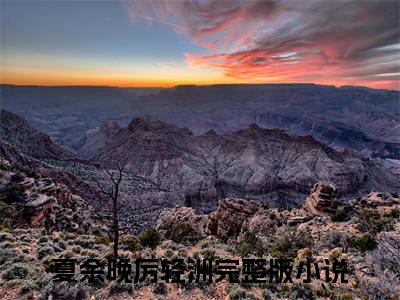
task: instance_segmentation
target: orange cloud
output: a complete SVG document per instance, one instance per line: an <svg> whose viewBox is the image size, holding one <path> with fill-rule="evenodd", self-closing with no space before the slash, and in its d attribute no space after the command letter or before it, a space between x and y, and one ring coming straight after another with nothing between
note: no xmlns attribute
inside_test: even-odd
<svg viewBox="0 0 400 300"><path fill-rule="evenodd" d="M238 0L234 1L165 1L156 1L126 0L130 3L129 14L134 17L171 24L179 32L187 35L195 43L208 49L208 54L185 53L186 62L193 66L207 66L219 69L229 78L241 81L254 82L307 82L326 83L338 85L365 85L373 87L399 88L400 69L398 62L400 58L399 47L399 1L309 1L305 2L293 1Z"/></svg>

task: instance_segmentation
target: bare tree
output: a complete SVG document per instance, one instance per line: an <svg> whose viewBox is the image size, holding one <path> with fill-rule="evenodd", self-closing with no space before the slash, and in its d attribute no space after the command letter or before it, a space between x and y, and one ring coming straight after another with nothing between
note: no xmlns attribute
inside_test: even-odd
<svg viewBox="0 0 400 300"><path fill-rule="evenodd" d="M122 207L119 202L119 196L120 186L123 176L123 170L121 166L117 163L112 163L110 167L103 167L110 179L110 185L104 185L99 182L100 181L93 176L92 175L92 179L96 184L101 193L111 202L111 217L113 225L114 239L114 258L117 259L118 257L119 235L119 212Z"/></svg>

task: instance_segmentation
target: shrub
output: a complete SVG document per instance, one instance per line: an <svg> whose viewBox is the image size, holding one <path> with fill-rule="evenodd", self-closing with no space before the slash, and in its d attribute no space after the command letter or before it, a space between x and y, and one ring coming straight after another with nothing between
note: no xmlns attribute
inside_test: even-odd
<svg viewBox="0 0 400 300"><path fill-rule="evenodd" d="M93 241L97 244L102 244L108 246L110 245L111 241L110 239L104 236L96 236L95 241Z"/></svg>
<svg viewBox="0 0 400 300"><path fill-rule="evenodd" d="M19 238L21 242L25 242L30 243L32 242L32 239L30 235L28 234L24 234L23 236L22 234Z"/></svg>
<svg viewBox="0 0 400 300"><path fill-rule="evenodd" d="M81 251L81 256L87 258L97 258L99 254L98 253L97 251L89 250L90 249L86 249Z"/></svg>
<svg viewBox="0 0 400 300"><path fill-rule="evenodd" d="M321 286L317 287L315 291L314 291L316 296L318 297L329 298L332 296L332 292L328 290L324 284L321 284Z"/></svg>
<svg viewBox="0 0 400 300"><path fill-rule="evenodd" d="M334 248L335 247L344 247L346 246L345 243L346 240L343 234L340 232L336 230L331 230L329 234L328 239L327 241L329 246Z"/></svg>
<svg viewBox="0 0 400 300"><path fill-rule="evenodd" d="M241 241L237 247L238 250L242 258L243 257L247 257L251 254L253 253L253 249L251 245L248 243Z"/></svg>
<svg viewBox="0 0 400 300"><path fill-rule="evenodd" d="M3 275L3 280L4 278L7 282L8 281L16 279L25 279L32 271L31 267L25 264L18 263L13 265L9 268L7 269Z"/></svg>
<svg viewBox="0 0 400 300"><path fill-rule="evenodd" d="M15 212L15 208L12 206L4 202L0 201L0 216L2 216L0 222L0 230L10 231L12 227L12 219L13 215Z"/></svg>
<svg viewBox="0 0 400 300"><path fill-rule="evenodd" d="M67 232L65 235L65 239L67 240L71 240L75 241L77 238L77 234L73 232Z"/></svg>
<svg viewBox="0 0 400 300"><path fill-rule="evenodd" d="M330 215L331 221L336 222L344 222L350 220L351 217L345 210L341 209L337 209L331 216Z"/></svg>
<svg viewBox="0 0 400 300"><path fill-rule="evenodd" d="M56 264L54 260L51 256L47 256L42 259L42 264L45 268L46 272L51 273L55 272L54 271L55 265Z"/></svg>
<svg viewBox="0 0 400 300"><path fill-rule="evenodd" d="M396 208L392 209L388 216L389 217L396 219L400 218L400 212L399 208Z"/></svg>
<svg viewBox="0 0 400 300"><path fill-rule="evenodd" d="M373 250L376 246L377 244L374 237L369 233L366 233L358 237L352 237L348 238L348 243L350 247L353 247L358 249L363 252L370 250Z"/></svg>
<svg viewBox="0 0 400 300"><path fill-rule="evenodd" d="M7 171L10 170L10 166L6 163L4 162L6 161L0 161L0 169L3 170Z"/></svg>
<svg viewBox="0 0 400 300"><path fill-rule="evenodd" d="M215 250L210 249L206 249L201 252L201 253L204 259L215 260L217 258Z"/></svg>
<svg viewBox="0 0 400 300"><path fill-rule="evenodd" d="M110 248L108 247L103 244L97 244L94 246L94 250L98 251L99 252L105 252Z"/></svg>
<svg viewBox="0 0 400 300"><path fill-rule="evenodd" d="M69 259L74 258L74 254L73 252L69 250L66 250L62 252L59 256L60 258L65 259Z"/></svg>
<svg viewBox="0 0 400 300"><path fill-rule="evenodd" d="M288 292L290 296L290 299L315 299L313 292L310 286L306 284L302 284L294 283L294 284L290 286L290 290Z"/></svg>
<svg viewBox="0 0 400 300"><path fill-rule="evenodd" d="M210 242L206 240L204 240L200 242L199 241L198 245L201 249L205 249L209 247L210 247Z"/></svg>
<svg viewBox="0 0 400 300"><path fill-rule="evenodd" d="M176 243L170 240L169 240L162 242L162 248L164 249L177 250L182 247L184 246L181 244Z"/></svg>
<svg viewBox="0 0 400 300"><path fill-rule="evenodd" d="M51 240L56 243L60 242L60 238L58 236L52 237L54 236L50 236Z"/></svg>
<svg viewBox="0 0 400 300"><path fill-rule="evenodd" d="M15 186L10 186L12 187L9 187L5 194L6 194L6 201L8 204L15 203L21 203L25 202L25 195L20 189Z"/></svg>
<svg viewBox="0 0 400 300"><path fill-rule="evenodd" d="M26 254L28 254L30 252L31 248L29 247L21 247L21 251Z"/></svg>
<svg viewBox="0 0 400 300"><path fill-rule="evenodd" d="M23 256L20 254L14 249L0 249L0 266L3 266L15 263L24 261L24 256Z"/></svg>
<svg viewBox="0 0 400 300"><path fill-rule="evenodd" d="M54 253L54 249L51 247L46 245L43 247L39 248L38 253L37 251L37 256L40 260L46 256L48 255L52 255Z"/></svg>
<svg viewBox="0 0 400 300"><path fill-rule="evenodd" d="M166 295L168 291L166 284L164 282L160 282L155 284L154 283L153 289L154 290L152 290L154 294L159 294Z"/></svg>
<svg viewBox="0 0 400 300"><path fill-rule="evenodd" d="M257 297L252 293L245 290L241 288L236 288L238 289L232 289L230 293L229 294L229 299L232 300L257 300Z"/></svg>
<svg viewBox="0 0 400 300"><path fill-rule="evenodd" d="M14 239L14 238L10 233L0 232L0 242L11 241L15 240Z"/></svg>
<svg viewBox="0 0 400 300"><path fill-rule="evenodd" d="M139 236L139 240L142 246L147 247L155 248L160 242L161 238L160 239L160 234L153 228L147 228L141 232Z"/></svg>
<svg viewBox="0 0 400 300"><path fill-rule="evenodd" d="M134 287L132 283L118 282L116 281L112 283L109 289L110 296L111 295L113 295L122 293L126 292L130 294L132 294L134 291Z"/></svg>
<svg viewBox="0 0 400 300"><path fill-rule="evenodd" d="M77 244L84 248L93 248L95 242L94 241L93 237L88 235L82 235L78 237L80 238L75 239L75 244Z"/></svg>
<svg viewBox="0 0 400 300"><path fill-rule="evenodd" d="M38 179L40 178L40 174L38 174L35 170L29 169L25 169L23 170L27 177L34 178L34 179Z"/></svg>
<svg viewBox="0 0 400 300"><path fill-rule="evenodd" d="M21 288L21 293L24 294L29 292L38 288L38 284L36 280L25 280L22 285Z"/></svg>
<svg viewBox="0 0 400 300"><path fill-rule="evenodd" d="M141 258L148 259L156 258L155 257L155 256L153 252L149 249L146 248L145 250L140 253L141 254ZM175 258L177 257L172 257Z"/></svg>
<svg viewBox="0 0 400 300"><path fill-rule="evenodd" d="M307 247L311 247L314 243L314 240L312 236L310 231L299 231L301 232L296 232L295 235L294 239L295 247L297 247L299 249Z"/></svg>
<svg viewBox="0 0 400 300"><path fill-rule="evenodd" d="M49 238L51 238L51 236L43 236L39 238L38 241L39 244L46 243L50 242L49 241Z"/></svg>
<svg viewBox="0 0 400 300"><path fill-rule="evenodd" d="M63 282L55 283L45 285L41 292L41 299L86 299L87 295L86 294L85 287L80 284L74 285L69 284L71 283Z"/></svg>
<svg viewBox="0 0 400 300"><path fill-rule="evenodd" d="M15 174L13 174L10 179L11 182L14 183L19 183L24 180L24 178L21 174L17 173Z"/></svg>
<svg viewBox="0 0 400 300"><path fill-rule="evenodd" d="M0 248L3 249L11 248L15 248L15 246L12 242L6 241L7 242L0 243Z"/></svg>
<svg viewBox="0 0 400 300"><path fill-rule="evenodd" d="M280 249L276 248L272 248L270 251L270 255L273 257L280 258L284 258L285 256L284 254Z"/></svg>
<svg viewBox="0 0 400 300"><path fill-rule="evenodd" d="M5 231L10 232L12 228L12 224L13 222L11 218L3 218L0 222L0 230L4 230Z"/></svg>
<svg viewBox="0 0 400 300"><path fill-rule="evenodd" d="M303 259L307 258L311 258L313 253L311 249L309 248L305 248L299 253L298 257L299 255L299 258Z"/></svg>
<svg viewBox="0 0 400 300"><path fill-rule="evenodd" d="M361 231L364 232L368 232L372 234L373 235L375 235L383 230L387 227L390 222L391 221L387 218L382 218L380 214L377 211L368 209L364 209L359 212L358 216L359 220L359 224L357 224L356 228Z"/></svg>
<svg viewBox="0 0 400 300"><path fill-rule="evenodd" d="M168 258L170 258L174 255L174 251L173 251L170 249L166 249L164 252L164 256Z"/></svg>
<svg viewBox="0 0 400 300"><path fill-rule="evenodd" d="M188 254L187 249L183 248L182 248L178 250L177 256L181 258L183 258L187 257Z"/></svg>
<svg viewBox="0 0 400 300"><path fill-rule="evenodd" d="M346 291L348 292L343 292L338 295L338 299L343 300L351 300L353 299L353 295L351 291Z"/></svg>
<svg viewBox="0 0 400 300"><path fill-rule="evenodd" d="M200 235L194 230L191 224L185 222L183 223L178 223L173 226L170 233L170 234L166 236L173 241L178 243L193 244L197 243L200 239Z"/></svg>
<svg viewBox="0 0 400 300"><path fill-rule="evenodd" d="M262 241L257 237L255 233L251 232L245 232L245 233L238 246L238 249L242 257L245 257L251 254L253 254L259 257L262 257L265 252L265 250Z"/></svg>
<svg viewBox="0 0 400 300"><path fill-rule="evenodd" d="M81 249L82 250L80 246L78 245L72 247L72 252L73 252L77 254L81 253Z"/></svg>
<svg viewBox="0 0 400 300"><path fill-rule="evenodd" d="M61 240L58 242L58 246L62 249L64 250L68 247L67 246L66 242L65 242Z"/></svg>
<svg viewBox="0 0 400 300"><path fill-rule="evenodd" d="M262 204L263 209L268 210L266 209L270 209L270 204L266 203L262 203L261 206Z"/></svg>
<svg viewBox="0 0 400 300"><path fill-rule="evenodd" d="M140 243L137 238L131 237L133 238L125 238L120 241L120 247L125 250L128 250L134 252L140 250L141 246L140 247Z"/></svg>
<svg viewBox="0 0 400 300"><path fill-rule="evenodd" d="M337 248L330 250L329 255L329 260L332 261L336 259L337 260L339 260L342 254L342 251Z"/></svg>
<svg viewBox="0 0 400 300"><path fill-rule="evenodd" d="M279 257L296 257L298 250L305 248L311 248L314 242L310 232L309 231L303 232L305 231L292 231L288 229L281 231L275 238L271 243L271 247L270 247L269 251L272 256Z"/></svg>

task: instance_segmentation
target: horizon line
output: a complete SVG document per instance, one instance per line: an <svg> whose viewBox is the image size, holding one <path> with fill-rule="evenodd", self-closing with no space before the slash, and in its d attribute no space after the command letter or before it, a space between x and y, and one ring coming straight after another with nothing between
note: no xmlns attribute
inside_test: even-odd
<svg viewBox="0 0 400 300"><path fill-rule="evenodd" d="M54 88L71 87L69 88L77 87L105 88L134 89L147 89L151 88L164 89L170 89L180 87L193 87L222 86L236 86L255 85L253 86L267 85L271 86L276 85L282 85L280 86L289 85L310 85L327 87L344 88L348 87L359 88L364 88L374 90L380 90L393 91L400 92L400 88L398 89L377 88L359 85L338 85L322 84L310 82L299 82L293 83L227 83L205 84L180 84L169 86L133 86L93 85L58 85L44 84L40 85L34 84L24 84L4 83L0 83L0 86L5 86L28 87L39 87Z"/></svg>

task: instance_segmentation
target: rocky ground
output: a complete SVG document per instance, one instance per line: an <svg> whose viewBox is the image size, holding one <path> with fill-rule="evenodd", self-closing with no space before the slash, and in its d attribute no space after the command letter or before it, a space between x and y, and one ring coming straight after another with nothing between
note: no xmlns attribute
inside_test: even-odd
<svg viewBox="0 0 400 300"><path fill-rule="evenodd" d="M133 263L138 258L204 258L208 259L277 258L292 258L294 270L308 257L318 264L346 259L349 267L348 283L326 283L313 277L311 282L259 284L229 284L225 281L209 284L177 284L150 283L122 284L106 281L93 284L79 281L73 284L53 282L54 258L75 258L79 264L90 258L97 258L104 262L112 255L113 236L107 202L99 194L95 182L109 189L111 170L89 161L77 160L51 143L48 137L34 130L13 115L5 114L7 122L2 122L3 129L0 139L0 293L2 299L318 299L397 299L400 292L400 198L394 191L399 181L373 162L346 151L334 151L310 138L293 137L281 131L261 129L257 126L217 138L215 132L209 132L199 138L207 149L194 144L191 132L151 119L135 119L120 137L122 141L130 140L133 145L144 145L140 151L123 148L121 153L112 151L116 143L111 143L105 155L116 155L127 163L121 186L121 199L124 209L120 211L121 223L119 255ZM152 172L162 176L164 167L173 176L180 176L176 169L190 173L176 156L180 154L193 169L202 170L200 162L207 163L216 175L214 170L224 170L226 178L258 178L253 171L263 169L283 175L300 183L290 186L298 199L298 188L304 196L295 208L249 197L244 193L227 193L226 185L213 185L217 191L208 198L198 195L204 192L202 186L190 193L177 193L155 177L135 175L133 162L149 162L149 166L159 165ZM355 197L344 197L342 183L360 171L363 176L354 176L365 183ZM281 168L285 160L296 162L307 168ZM232 154L233 160L217 160L219 151ZM264 169L252 168L264 156ZM387 185L393 187L384 192L370 191ZM295 155L294 147L303 149L306 156ZM328 170L335 171L333 180L321 173L328 174ZM356 165L357 172L341 172ZM19 134L19 127L29 128L26 132ZM128 152L134 156L126 160L123 154ZM215 202L215 209L210 209L210 198ZM234 189L252 185L230 185ZM322 154L322 168L317 167ZM258 189L258 193L264 194L268 190ZM282 157L266 154L281 153ZM286 199L287 193L277 196ZM331 170L327 166L340 166ZM187 143L177 142L178 137ZM253 170L248 175L245 170Z"/></svg>
<svg viewBox="0 0 400 300"><path fill-rule="evenodd" d="M119 254L133 263L137 258L215 258L292 258L294 267L308 257L322 265L325 259L347 259L349 268L348 283L328 283L315 279L306 284L296 280L292 283L252 284L229 284L225 281L209 284L184 284L144 283L130 284L105 281L94 284L79 281L73 284L53 283L54 258L75 258L80 263L89 258L97 258L105 262L112 253L112 236L108 231L107 223L87 204L66 187L38 174L15 168L5 160L1 160L1 189L0 278L0 292L3 299L398 299L400 282L400 222L399 218L400 200L397 194L373 192L363 197L344 202L338 199L335 186L329 183L319 182L314 186L302 207L290 210L271 208L253 201L233 198L226 198L220 201L218 209L210 214L199 215L193 208L180 206L162 211L154 227L143 231L139 235L124 234L121 238ZM52 205L43 213L35 211L32 216L33 223L20 222L16 213L32 201L52 198Z"/></svg>

